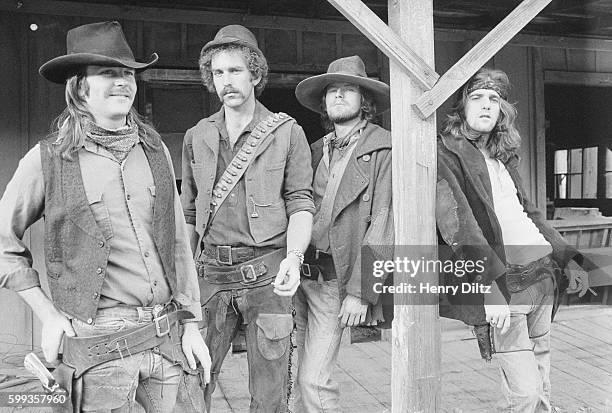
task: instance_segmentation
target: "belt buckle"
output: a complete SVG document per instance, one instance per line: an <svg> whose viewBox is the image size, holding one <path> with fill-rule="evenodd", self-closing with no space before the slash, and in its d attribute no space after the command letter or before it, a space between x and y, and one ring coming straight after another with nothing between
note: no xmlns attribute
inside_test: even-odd
<svg viewBox="0 0 612 413"><path fill-rule="evenodd" d="M109 353L113 352L114 351L118 351L121 355L122 351L129 350L126 337L121 337L107 344L107 348Z"/></svg>
<svg viewBox="0 0 612 413"><path fill-rule="evenodd" d="M230 246L217 246L216 249L217 261L222 264L231 265L233 265L232 254L232 247Z"/></svg>
<svg viewBox="0 0 612 413"><path fill-rule="evenodd" d="M156 331L156 336L161 337L169 333L170 331L170 326L167 314L162 315L162 316L154 318L154 322Z"/></svg>
<svg viewBox="0 0 612 413"><path fill-rule="evenodd" d="M303 276L310 279L312 276L310 265L311 264L305 263L304 262L301 266L301 268Z"/></svg>
<svg viewBox="0 0 612 413"><path fill-rule="evenodd" d="M247 284L257 281L257 274L256 274L254 266L251 264L247 264L249 265L244 265L240 267L240 271L242 276L243 282Z"/></svg>

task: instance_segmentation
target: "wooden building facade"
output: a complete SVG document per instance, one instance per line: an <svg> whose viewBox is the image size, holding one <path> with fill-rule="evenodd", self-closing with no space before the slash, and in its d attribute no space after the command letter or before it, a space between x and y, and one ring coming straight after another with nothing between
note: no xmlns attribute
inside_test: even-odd
<svg viewBox="0 0 612 413"><path fill-rule="evenodd" d="M137 59L145 59L155 51L161 58L154 68L139 75L137 109L151 120L161 133L172 154L177 176L180 180L180 152L184 130L219 108L217 98L207 92L200 82L197 60L202 45L212 39L218 29L227 24L244 24L255 33L270 66L269 84L260 98L271 110L288 112L303 125L310 141L318 139L323 133L317 116L299 105L294 96L295 85L303 78L326 71L328 64L338 57L359 54L365 62L368 74L389 82L389 64L387 58L350 23L340 18L330 19L319 10L314 16L289 16L270 7L262 14L234 11L230 6L234 1L206 10L189 6L189 1L181 2L186 6L148 7L142 1L126 6L118 2L85 2L26 0L0 0L0 58L4 97L0 101L0 194L4 189L21 157L49 132L50 124L64 107L64 87L46 82L38 73L39 66L51 58L65 53L66 30L81 24L110 19L120 20ZM606 114L604 102L612 102L612 32L602 32L591 36L520 34L493 58L489 65L505 70L514 84L510 100L518 106L520 131L523 138L521 172L527 190L539 208L546 209L547 200L555 202L556 180L562 179L563 171L554 165L555 151L598 147L594 165L583 160L593 158L593 152L585 151L578 170L578 162L569 163L564 175L580 174L581 192L577 199L565 196L556 205L598 206L605 215L612 215L612 124L612 116ZM0 289L0 299L6 309L1 316L0 351L6 352L15 347L33 346L39 343L40 326L26 305L12 292ZM435 65L437 73L444 73L486 33L482 30L442 27L435 31ZM565 111L575 112L573 106L584 109L578 96L583 96L594 88L598 113L592 107L587 118L593 127L568 130L563 123L569 116L557 116L556 109L570 102ZM34 256L36 266L43 274L42 225L38 222L26 236ZM449 106L449 101L438 111L438 125ZM275 2L254 1L245 3L270 5ZM387 127L391 124L388 115L381 120ZM581 198L587 188L591 198ZM597 182L593 196L592 179ZM279 5L299 2L279 1Z"/></svg>

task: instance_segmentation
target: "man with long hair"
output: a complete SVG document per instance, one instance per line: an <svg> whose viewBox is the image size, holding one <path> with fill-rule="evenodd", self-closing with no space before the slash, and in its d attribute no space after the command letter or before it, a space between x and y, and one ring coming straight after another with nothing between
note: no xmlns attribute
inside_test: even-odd
<svg viewBox="0 0 612 413"><path fill-rule="evenodd" d="M54 371L58 381L69 391L73 411L130 411L135 399L148 411L169 411L173 408L183 369L196 369L196 359L201 362L205 381L210 367L208 352L195 322L201 319L198 283L169 153L157 132L142 120L132 106L137 89L134 72L145 69L157 61L156 53L148 63L136 62L118 22L103 22L84 25L70 30L67 36L68 54L54 58L40 67L40 74L48 80L65 85L66 107L58 119L54 133L31 149L21 161L0 202L0 285L18 292L42 322L41 347L48 362L57 363L60 344L63 339L63 361ZM23 240L25 230L44 215L45 225L44 250L50 297L43 292L37 271L32 268L32 257Z"/></svg>
<svg viewBox="0 0 612 413"><path fill-rule="evenodd" d="M203 81L210 92L216 94L222 103L222 108L187 131L183 147L183 178L181 199L191 236L192 248L197 257L202 303L205 307L207 324L206 341L211 350L212 364L212 378L204 393L208 408L222 364L232 340L241 324L245 324L252 412L272 413L287 411L288 363L291 351L290 335L293 329L292 298L300 282L299 271L310 236L314 206L312 201L310 154L303 130L292 118L284 114L273 114L255 98L264 90L269 66L252 32L240 25L231 25L220 29L213 40L203 46L199 62Z"/></svg>
<svg viewBox="0 0 612 413"><path fill-rule="evenodd" d="M566 268L570 289L583 295L588 288L588 276L578 265L583 257L546 223L542 215L527 198L518 173L520 137L515 125L517 111L508 101L510 85L507 75L501 70L482 68L460 89L455 103L446 119L438 140L437 222L439 235L459 259L484 262L484 270L470 275L469 281L485 285L475 297L449 297L450 305L440 306L441 315L458 319L475 326L490 325L490 335L482 338L483 357L489 358L494 351L500 367L502 389L509 412L550 412L550 331L555 292L562 293L568 282L562 278L560 268Z"/></svg>
<svg viewBox="0 0 612 413"><path fill-rule="evenodd" d="M302 273L302 281L295 298L299 366L295 404L297 412L339 412L339 386L331 377L338 355L342 333L345 327L384 321L381 300L372 287L373 275L362 271L362 249L393 245L394 236L393 229L391 166L391 137L388 131L373 123L374 117L390 108L389 85L367 76L364 63L358 55L336 59L329 66L327 73L305 79L296 87L296 97L302 105L321 115L329 133L312 145L314 178L313 187L316 210L311 243L307 251Z"/></svg>

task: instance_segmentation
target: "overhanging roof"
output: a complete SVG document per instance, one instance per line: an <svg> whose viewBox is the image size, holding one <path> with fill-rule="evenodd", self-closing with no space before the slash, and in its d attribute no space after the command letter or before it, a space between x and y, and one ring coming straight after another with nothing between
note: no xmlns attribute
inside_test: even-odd
<svg viewBox="0 0 612 413"><path fill-rule="evenodd" d="M136 6L141 7L154 7L232 12L256 15L271 15L336 20L345 19L325 0L179 0L171 2L156 0L83 0L82 2ZM522 32L527 33L566 36L586 36L612 39L612 0L554 0ZM437 28L480 30L490 30L521 2L519 0L434 0L434 23ZM387 13L387 0L365 0L366 4L385 21Z"/></svg>

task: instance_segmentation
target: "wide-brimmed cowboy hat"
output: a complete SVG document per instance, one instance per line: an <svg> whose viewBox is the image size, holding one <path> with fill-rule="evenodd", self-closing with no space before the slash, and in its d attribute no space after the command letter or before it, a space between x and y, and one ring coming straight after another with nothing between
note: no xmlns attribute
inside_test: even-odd
<svg viewBox="0 0 612 413"><path fill-rule="evenodd" d="M304 106L311 110L319 113L323 113L322 102L322 97L327 87L333 83L339 82L355 84L370 92L375 102L377 115L384 112L390 108L390 93L389 86L385 83L372 78L367 77L364 64L362 60L359 56L342 57L330 63L327 73L310 77L300 82L296 87L295 94L299 102Z"/></svg>
<svg viewBox="0 0 612 413"><path fill-rule="evenodd" d="M142 70L154 64L158 59L158 55L153 53L149 62L145 63L136 62L133 53L126 40L120 24L115 21L108 21L79 26L68 31L66 40L67 48L67 54L52 59L40 66L39 73L48 80L55 83L64 83L66 79L75 74L84 66L91 65L125 67L137 70Z"/></svg>
<svg viewBox="0 0 612 413"><path fill-rule="evenodd" d="M259 48L257 40L254 34L250 30L243 26L239 25L229 25L220 29L215 36L213 40L205 44L201 50L201 54L212 48L220 46L233 44L248 47L257 53L262 57L265 57Z"/></svg>

